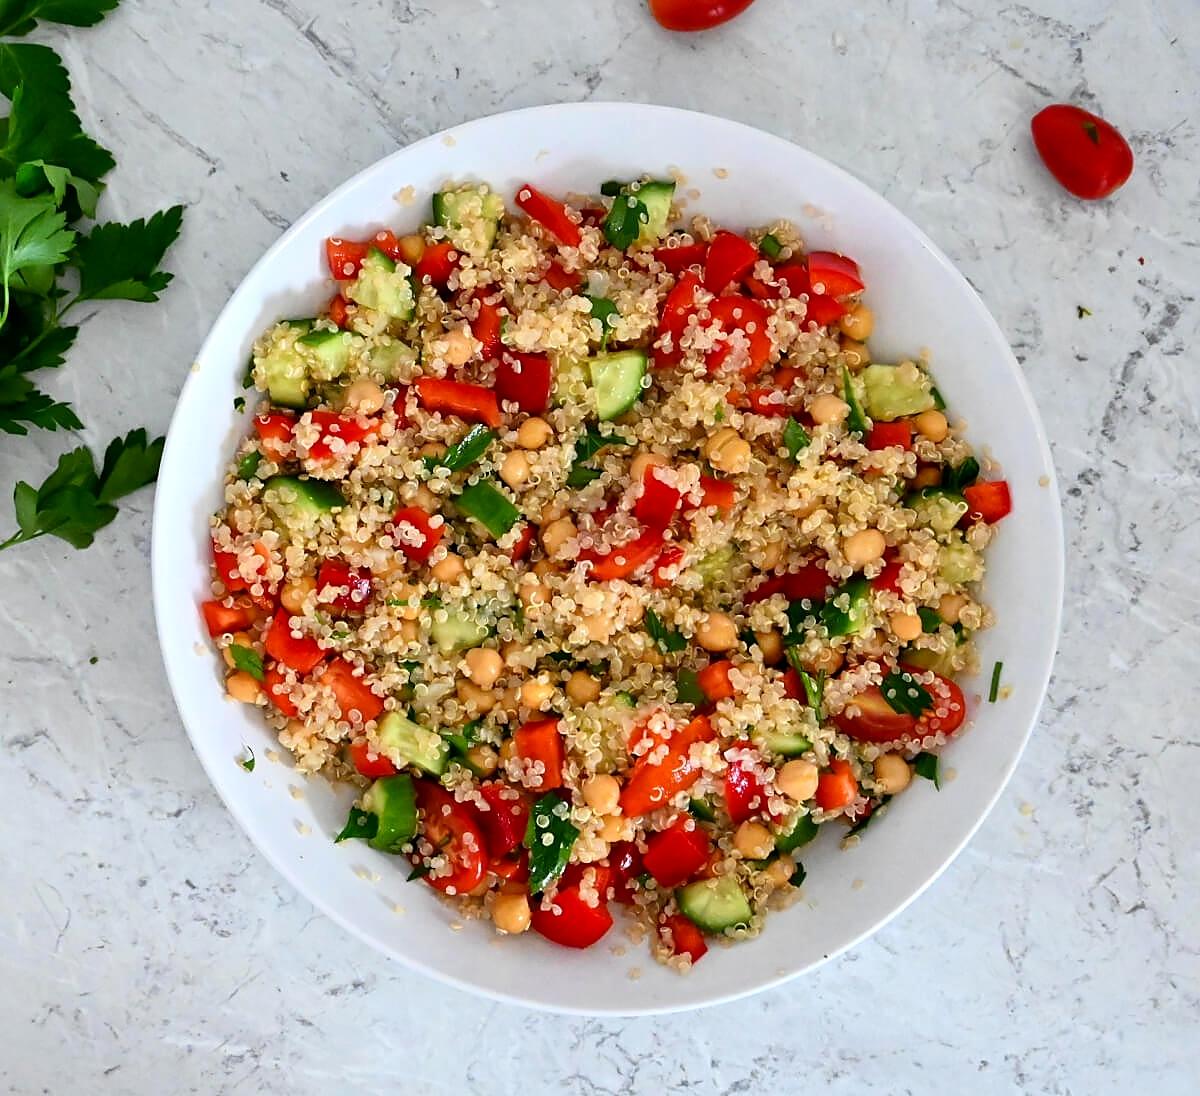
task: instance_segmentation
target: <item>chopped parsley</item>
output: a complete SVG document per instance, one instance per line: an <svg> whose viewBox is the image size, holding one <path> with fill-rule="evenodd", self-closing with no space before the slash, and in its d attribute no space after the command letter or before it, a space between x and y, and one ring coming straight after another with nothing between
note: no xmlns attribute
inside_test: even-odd
<svg viewBox="0 0 1200 1096"><path fill-rule="evenodd" d="M662 653L666 654L680 651L686 648L687 640L682 634L667 627L651 608L645 611L645 619L646 629Z"/></svg>
<svg viewBox="0 0 1200 1096"><path fill-rule="evenodd" d="M789 885L795 888L800 887L805 880L807 874L805 868L801 863L797 862L794 870L789 879Z"/></svg>
<svg viewBox="0 0 1200 1096"><path fill-rule="evenodd" d="M992 673L988 697L989 703L993 703L997 700L999 692L1001 675L1003 663L998 660L994 665Z"/></svg>
<svg viewBox="0 0 1200 1096"><path fill-rule="evenodd" d="M229 649L232 660L237 670L248 673L258 681L263 682L265 675L263 660L260 654L252 648L237 644L232 644Z"/></svg>
<svg viewBox="0 0 1200 1096"><path fill-rule="evenodd" d="M639 236L642 226L649 221L649 213L645 203L633 195L617 194L603 224L603 231L606 239L610 245L620 250L626 250Z"/></svg>
<svg viewBox="0 0 1200 1096"><path fill-rule="evenodd" d="M700 706L707 702L707 698L698 685L698 674L693 669L683 668L678 673L676 682L678 703Z"/></svg>
<svg viewBox="0 0 1200 1096"><path fill-rule="evenodd" d="M1081 319L1092 316L1093 314L1091 310L1081 305L1077 305L1077 318Z"/></svg>
<svg viewBox="0 0 1200 1096"><path fill-rule="evenodd" d="M789 418L783 430L783 442L790 458L794 460L798 458L799 453L810 445L811 439L808 433L800 422L794 418Z"/></svg>
<svg viewBox="0 0 1200 1096"><path fill-rule="evenodd" d="M244 745L246 756L238 762L246 772L253 772L256 764L255 755L253 749Z"/></svg>
<svg viewBox="0 0 1200 1096"><path fill-rule="evenodd" d="M233 407L236 412L240 413L244 411L246 407L246 401L244 397L238 395L233 402Z"/></svg>
<svg viewBox="0 0 1200 1096"><path fill-rule="evenodd" d="M618 435L606 435L601 433L594 427L589 425L584 434L576 443L573 465L567 477L567 485L573 487L585 486L602 475L600 471L588 466L587 462L596 456L601 450L610 445L622 445L627 446L633 443Z"/></svg>
<svg viewBox="0 0 1200 1096"><path fill-rule="evenodd" d="M590 302L592 318L599 321L601 329L601 349L606 348L609 336L619 313L615 304L612 300L606 297L600 297L584 294L585 298Z"/></svg>
<svg viewBox="0 0 1200 1096"><path fill-rule="evenodd" d="M941 619L936 610L926 607L919 607L917 612L921 622L924 633L933 633L937 632L941 625Z"/></svg>
<svg viewBox="0 0 1200 1096"><path fill-rule="evenodd" d="M251 451L244 456L238 461L237 468L238 477L244 481L247 481L253 478L262 460L262 454L257 451Z"/></svg>
<svg viewBox="0 0 1200 1096"><path fill-rule="evenodd" d="M898 713L919 717L922 713L933 705L933 700L929 692L913 678L909 672L892 670L883 680L881 688L882 695L892 709Z"/></svg>
<svg viewBox="0 0 1200 1096"><path fill-rule="evenodd" d="M944 473L943 485L946 490L960 492L966 487L975 483L980 473L980 464L974 457L969 457L957 466L949 469Z"/></svg>
<svg viewBox="0 0 1200 1096"><path fill-rule="evenodd" d="M548 793L537 800L531 811L524 839L525 848L530 851L528 891L531 895L540 893L561 876L569 862L572 849L580 831L569 821L570 805L554 793Z"/></svg>
<svg viewBox="0 0 1200 1096"><path fill-rule="evenodd" d="M343 829L334 839L336 843L355 838L367 840L377 837L378 829L378 817L367 811L352 806L347 821Z"/></svg>
<svg viewBox="0 0 1200 1096"><path fill-rule="evenodd" d="M916 756L913 763L915 773L919 776L934 783L935 787L939 790L941 786L940 761L938 755L923 751Z"/></svg>

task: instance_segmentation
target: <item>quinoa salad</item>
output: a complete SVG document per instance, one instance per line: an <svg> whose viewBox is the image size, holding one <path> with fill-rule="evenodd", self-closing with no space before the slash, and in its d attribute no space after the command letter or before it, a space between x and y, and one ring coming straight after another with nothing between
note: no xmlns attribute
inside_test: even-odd
<svg viewBox="0 0 1200 1096"><path fill-rule="evenodd" d="M412 234L326 241L335 294L319 317L279 321L256 341L245 384L261 402L226 473L223 509L212 518L213 583L202 610L232 700L258 707L300 770L355 784L359 795L338 841L360 841L395 857L397 871L510 936L531 930L561 946L587 948L621 926L679 970L701 960L711 944L755 936L803 884L802 848L826 829L848 842L917 776L938 781L938 750L966 724L967 702L955 676L978 669L971 637L992 619L976 595L994 525L1012 509L1007 483L985 472L951 420L925 361L874 362L864 274L848 255L810 249L787 221L737 233L678 211L674 181L605 182L598 197L550 196L529 183L505 194L481 184L448 184L433 196L430 222Z"/></svg>

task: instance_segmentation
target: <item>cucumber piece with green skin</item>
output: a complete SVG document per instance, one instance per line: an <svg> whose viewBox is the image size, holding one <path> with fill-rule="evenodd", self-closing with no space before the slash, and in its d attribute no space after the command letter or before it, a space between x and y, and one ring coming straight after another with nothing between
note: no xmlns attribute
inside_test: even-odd
<svg viewBox="0 0 1200 1096"><path fill-rule="evenodd" d="M860 633L866 625L869 606L869 596L870 584L863 576L856 576L845 583L820 609L819 615L830 636L845 636ZM845 600L845 608L841 607Z"/></svg>
<svg viewBox="0 0 1200 1096"><path fill-rule="evenodd" d="M782 253L782 246L779 240L772 234L768 233L759 241L759 249L768 259L773 261L779 258Z"/></svg>
<svg viewBox="0 0 1200 1096"><path fill-rule="evenodd" d="M265 506L281 524L298 532L309 532L316 528L326 516L345 506L345 499L335 487L323 481L289 476L273 476L265 482L262 499Z"/></svg>
<svg viewBox="0 0 1200 1096"><path fill-rule="evenodd" d="M969 508L965 498L957 492L938 488L926 488L908 498L905 504L917 514L918 523L940 534L947 534L953 530Z"/></svg>
<svg viewBox="0 0 1200 1096"><path fill-rule="evenodd" d="M676 890L676 896L681 912L698 927L707 932L720 933L735 926L749 923L752 915L751 907L738 881L733 876L721 876L691 883Z"/></svg>
<svg viewBox="0 0 1200 1096"><path fill-rule="evenodd" d="M716 821L716 812L713 806L707 799L699 798L691 798L689 806L689 812L696 818L702 821L712 823Z"/></svg>
<svg viewBox="0 0 1200 1096"><path fill-rule="evenodd" d="M727 575L730 567L734 561L736 553L733 544L728 544L707 554L694 565L694 570L701 576L704 586L711 586Z"/></svg>
<svg viewBox="0 0 1200 1096"><path fill-rule="evenodd" d="M935 405L932 384L927 375L919 370L916 381L907 381L901 378L901 366L873 364L862 371L859 377L863 386L865 411L873 420L892 421L933 409Z"/></svg>
<svg viewBox="0 0 1200 1096"><path fill-rule="evenodd" d="M903 653L903 664L931 670L943 676L951 677L958 672L953 656L954 651L937 652L927 649L921 649L907 648Z"/></svg>
<svg viewBox="0 0 1200 1096"><path fill-rule="evenodd" d="M253 374L256 385L267 390L273 404L294 409L305 409L309 393L308 365L302 353L289 343L276 343L264 354L255 358Z"/></svg>
<svg viewBox="0 0 1200 1096"><path fill-rule="evenodd" d="M417 832L417 811L415 789L411 777L405 773L376 780L362 797L362 808L376 817L378 824L376 835L367 841L372 847L388 853L399 852L402 845L414 838Z"/></svg>
<svg viewBox="0 0 1200 1096"><path fill-rule="evenodd" d="M627 411L637 403L643 394L642 382L647 370L648 358L644 352L636 349L598 355L589 360L590 375L596 399L598 416L601 421L611 421Z"/></svg>
<svg viewBox="0 0 1200 1096"><path fill-rule="evenodd" d="M775 834L775 846L777 851L781 853L790 853L812 841L819 831L819 826L807 812L796 812L789 827Z"/></svg>
<svg viewBox="0 0 1200 1096"><path fill-rule="evenodd" d="M394 319L403 321L411 318L415 310L415 297L408 267L402 264L398 265L381 251L373 247L364 259L358 276L344 291L346 297L359 304L382 313Z"/></svg>
<svg viewBox="0 0 1200 1096"><path fill-rule="evenodd" d="M751 737L757 740L767 752L787 757L794 757L799 756L811 749L812 743L806 735L794 730L778 729L772 731L752 733Z"/></svg>
<svg viewBox="0 0 1200 1096"><path fill-rule="evenodd" d="M463 610L446 610L447 618L443 621L435 618L430 627L431 634L440 651L444 654L450 654L479 646L487 637L490 631L481 622Z"/></svg>
<svg viewBox="0 0 1200 1096"><path fill-rule="evenodd" d="M432 210L435 223L447 229L452 244L476 258L482 257L494 244L500 223L505 213L504 202L498 194L476 186L467 186L435 193L432 199Z"/></svg>
<svg viewBox="0 0 1200 1096"><path fill-rule="evenodd" d="M465 488L453 501L463 513L479 522L496 538L502 537L521 519L520 511L501 491L486 481L481 481Z"/></svg>
<svg viewBox="0 0 1200 1096"><path fill-rule="evenodd" d="M645 205L648 215L648 221L642 225L637 242L644 244L656 243L666 236L673 198L676 185L674 181L654 180L641 184L636 193L636 197Z"/></svg>
<svg viewBox="0 0 1200 1096"><path fill-rule="evenodd" d="M367 361L371 372L381 374L386 380L399 381L413 368L418 364L420 355L417 350L405 343L397 340L392 340L384 343L378 343L370 348L367 355Z"/></svg>
<svg viewBox="0 0 1200 1096"><path fill-rule="evenodd" d="M433 776L440 776L446 771L450 750L449 743L435 731L418 724L395 711L388 711L380 718L376 732L380 749L397 767L412 765Z"/></svg>
<svg viewBox="0 0 1200 1096"><path fill-rule="evenodd" d="M844 399L850 409L846 420L847 430L864 436L870 428L870 424L864 412L855 383L848 369L844 365L842 368Z"/></svg>
<svg viewBox="0 0 1200 1096"><path fill-rule="evenodd" d="M306 351L311 360L309 374L312 379L322 382L330 382L342 376L349 369L354 350L366 341L361 337L339 330L321 329L307 333L296 340L296 347Z"/></svg>
<svg viewBox="0 0 1200 1096"><path fill-rule="evenodd" d="M941 546L939 550L938 570L940 575L946 582L957 584L978 581L983 577L983 563L981 555L967 543L960 534L953 534L949 543Z"/></svg>

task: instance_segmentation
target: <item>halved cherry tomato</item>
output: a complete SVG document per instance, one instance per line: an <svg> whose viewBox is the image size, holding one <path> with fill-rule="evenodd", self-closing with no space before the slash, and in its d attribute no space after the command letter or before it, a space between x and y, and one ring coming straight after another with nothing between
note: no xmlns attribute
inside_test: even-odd
<svg viewBox="0 0 1200 1096"><path fill-rule="evenodd" d="M740 824L756 814L766 810L766 799L765 788L757 776L741 761L731 761L726 772L724 787L727 809L734 824ZM746 739L733 744L731 748L742 749L752 749L752 743Z"/></svg>
<svg viewBox="0 0 1200 1096"><path fill-rule="evenodd" d="M445 857L450 866L448 874L425 875L426 882L435 889L448 894L465 894L475 889L484 879L488 866L483 833L476 819L476 813L465 804L457 802L453 796L439 785L422 779L416 783L417 803L422 815L422 835L435 849L434 856Z"/></svg>
<svg viewBox="0 0 1200 1096"><path fill-rule="evenodd" d="M317 680L334 693L342 718L349 720L351 711L358 711L364 722L377 719L382 713L384 708L383 699L374 693L361 676L357 676L355 667L342 657L330 662L323 670Z"/></svg>
<svg viewBox="0 0 1200 1096"><path fill-rule="evenodd" d="M518 562L528 557L532 548L535 537L533 524L525 524L522 528L520 535L510 551L510 561Z"/></svg>
<svg viewBox="0 0 1200 1096"><path fill-rule="evenodd" d="M1099 116L1072 105L1054 104L1043 109L1032 118L1031 126L1034 143L1045 165L1059 183L1073 195L1088 200L1097 200L1108 196L1125 183L1133 172L1134 158L1129 145L1112 125Z"/></svg>
<svg viewBox="0 0 1200 1096"><path fill-rule="evenodd" d="M709 839L703 830L689 817L681 817L667 829L648 838L646 853L643 858L643 866L654 878L659 885L665 888L674 888L688 881L707 861L711 847Z"/></svg>
<svg viewBox="0 0 1200 1096"><path fill-rule="evenodd" d="M731 232L721 230L716 233L709 246L705 264L704 286L710 293L719 294L732 283L739 281L752 269L759 259L758 251L748 240Z"/></svg>
<svg viewBox="0 0 1200 1096"><path fill-rule="evenodd" d="M420 563L427 561L442 539L445 533L444 521L435 525L430 514L418 507L412 506L399 509L393 517L393 529L391 535L395 547L411 560Z"/></svg>
<svg viewBox="0 0 1200 1096"><path fill-rule="evenodd" d="M339 294L332 298L328 306L329 319L340 329L347 329L349 325L348 300Z"/></svg>
<svg viewBox="0 0 1200 1096"><path fill-rule="evenodd" d="M683 914L674 914L664 919L661 929L670 932L672 952L676 955L688 955L694 963L699 961L706 953L708 949L700 929ZM664 931L664 942L666 936Z"/></svg>
<svg viewBox="0 0 1200 1096"><path fill-rule="evenodd" d="M594 908L585 902L577 886L561 889L557 892L550 909L542 910L540 902L532 903L531 923L534 930L547 939L562 946L581 949L589 947L602 938L613 925L613 918L604 901Z"/></svg>
<svg viewBox="0 0 1200 1096"><path fill-rule="evenodd" d="M861 291L865 288L857 262L841 254L824 251L813 251L807 255L807 265L809 281L814 292L832 297L840 297Z"/></svg>
<svg viewBox="0 0 1200 1096"><path fill-rule="evenodd" d="M1000 480L973 484L963 489L963 494L968 504L968 511L964 518L967 523L981 521L991 524L1000 520L1012 511L1011 491L1006 481Z"/></svg>
<svg viewBox="0 0 1200 1096"><path fill-rule="evenodd" d="M580 274L567 271L558 261L551 261L542 279L556 291L572 290L580 286L582 280Z"/></svg>
<svg viewBox="0 0 1200 1096"><path fill-rule="evenodd" d="M270 663L265 667L263 685L265 694L270 702L284 715L293 719L299 715L299 709L288 694L289 686L284 674L275 663Z"/></svg>
<svg viewBox="0 0 1200 1096"><path fill-rule="evenodd" d="M708 665L697 674L697 684L709 702L714 704L723 699L730 698L736 695L736 691L733 686L729 674L734 664L728 660L721 660Z"/></svg>
<svg viewBox="0 0 1200 1096"><path fill-rule="evenodd" d="M726 336L708 352L706 363L709 374L716 373L734 352L731 337L737 331L745 342L745 356L740 371L744 377L755 377L768 363L773 345L768 330L769 313L762 304L750 298L737 295L718 298L710 303L709 310L713 323L719 322Z"/></svg>
<svg viewBox="0 0 1200 1096"><path fill-rule="evenodd" d="M282 609L275 614L264 641L266 652L273 658L300 673L308 673L325 658L326 652L320 648L315 639L309 636L302 636L297 639L292 636L289 621L291 615L286 609Z"/></svg>
<svg viewBox="0 0 1200 1096"><path fill-rule="evenodd" d="M424 283L427 278L429 284L439 289L445 287L457 266L458 252L453 244L447 241L426 245L425 250L414 271L417 281Z"/></svg>
<svg viewBox="0 0 1200 1096"><path fill-rule="evenodd" d="M228 607L221 601L211 600L201 603L201 609L209 634L214 638L229 633L243 631L252 624L256 616L254 606L244 599Z"/></svg>
<svg viewBox="0 0 1200 1096"><path fill-rule="evenodd" d="M733 483L705 475L701 475L700 484L702 495L699 509L713 507L722 512L727 512L732 509L736 500L736 489Z"/></svg>
<svg viewBox="0 0 1200 1096"><path fill-rule="evenodd" d="M689 319L698 309L697 293L703 288L700 277L692 271L685 271L665 298L657 330L653 352L654 364L656 368L677 364L683 359L683 350L680 344L681 337L687 328ZM664 337L669 337L669 349L659 346Z"/></svg>
<svg viewBox="0 0 1200 1096"><path fill-rule="evenodd" d="M678 489L659 478L657 466L650 465L643 475L641 492L634 503L633 514L646 527L652 529L664 529L670 525L682 501L682 494Z"/></svg>
<svg viewBox="0 0 1200 1096"><path fill-rule="evenodd" d="M881 450L893 447L899 447L909 451L912 447L912 423L902 420L891 422L874 422L866 438L866 447L871 450Z"/></svg>
<svg viewBox="0 0 1200 1096"><path fill-rule="evenodd" d="M254 426L261 442L261 447L266 454L278 463L282 459L288 445L290 445L297 420L294 415L285 412L274 411L254 417Z"/></svg>
<svg viewBox="0 0 1200 1096"><path fill-rule="evenodd" d="M491 809L479 812L480 822L485 834L489 854L494 860L508 855L521 846L527 827L531 807L530 798L525 792L501 781L491 781L480 785L478 791Z"/></svg>
<svg viewBox="0 0 1200 1096"><path fill-rule="evenodd" d="M425 376L414 381L419 401L429 411L455 415L469 421L477 421L494 428L501 426L502 418L496 394L493 390L478 385Z"/></svg>
<svg viewBox="0 0 1200 1096"><path fill-rule="evenodd" d="M661 246L653 250L652 255L655 261L663 265L669 273L676 273L680 272L691 266L703 265L708 251L708 244L704 242L697 242L688 245L670 246Z"/></svg>
<svg viewBox="0 0 1200 1096"><path fill-rule="evenodd" d="M371 249L371 243L351 241L336 237L331 237L326 240L326 256L329 269L333 278L340 281L350 281L357 277L363 261Z"/></svg>
<svg viewBox="0 0 1200 1096"><path fill-rule="evenodd" d="M590 886L600 895L602 901L608 901L609 889L613 881L614 871L610 866L599 863L585 864L577 862L568 865L564 872L558 885L560 890L580 886L591 872Z"/></svg>
<svg viewBox="0 0 1200 1096"><path fill-rule="evenodd" d="M516 196L516 204L532 219L541 224L563 244L572 247L578 247L582 239L580 228L569 216L565 205L549 197L529 184L525 184L518 189Z"/></svg>
<svg viewBox="0 0 1200 1096"><path fill-rule="evenodd" d="M849 762L840 758L830 760L829 768L819 776L815 799L817 804L822 810L831 811L843 809L851 805L858 796L858 786Z"/></svg>
<svg viewBox="0 0 1200 1096"><path fill-rule="evenodd" d="M524 883L528 881L529 871L528 853L523 850L520 854L514 857L507 857L492 861L489 866L489 870L498 878L505 881L517 883Z"/></svg>
<svg viewBox="0 0 1200 1096"><path fill-rule="evenodd" d="M495 358L499 353L502 346L501 337L504 318L499 306L484 300L484 293L476 293L475 298L478 305L478 315L471 322L472 336L482 344L482 354L485 359Z"/></svg>
<svg viewBox="0 0 1200 1096"><path fill-rule="evenodd" d="M686 554L682 548L674 544L668 544L663 549L655 565L652 576L652 583L654 587L661 589L669 588L675 585L675 576L672 569L677 567Z"/></svg>
<svg viewBox="0 0 1200 1096"><path fill-rule="evenodd" d="M565 758L564 748L557 717L528 721L516 731L513 738L516 755L526 762L539 762L543 767L541 773L529 786L538 791L546 791L563 786L562 768Z"/></svg>
<svg viewBox="0 0 1200 1096"><path fill-rule="evenodd" d="M615 900L623 904L633 903L635 893L629 883L642 874L642 856L636 844L629 840L611 845L608 856L610 871L610 882Z"/></svg>
<svg viewBox="0 0 1200 1096"><path fill-rule="evenodd" d="M951 734L959 728L965 719L966 708L963 694L959 686L949 678L934 673L935 680L926 688L934 704L917 718L909 714L895 711L887 701L878 686L872 686L852 698L848 706L857 710L854 715L845 709L833 718L842 731L854 740L873 743L910 742L936 733ZM922 675L929 671L900 665L899 670Z"/></svg>
<svg viewBox="0 0 1200 1096"><path fill-rule="evenodd" d="M650 760L658 751L645 754L635 762L620 798L621 811L628 817L636 818L664 805L677 793L691 786L699 779L700 770L689 757L691 746L697 742L710 741L715 735L707 717L699 716L684 727L679 729L670 737L666 754L661 760Z"/></svg>
<svg viewBox="0 0 1200 1096"><path fill-rule="evenodd" d="M661 530L647 528L637 538L615 548L605 555L599 555L589 552L581 553L580 558L593 562L589 577L597 581L625 579L658 556L663 548L663 535Z"/></svg>
<svg viewBox="0 0 1200 1096"><path fill-rule="evenodd" d="M548 408L552 386L552 371L548 355L506 351L501 356L494 379L495 389L501 400L517 403L521 411L530 414L540 414Z"/></svg>
<svg viewBox="0 0 1200 1096"><path fill-rule="evenodd" d="M649 0L651 14L667 30L690 32L705 30L729 21L747 9L754 0Z"/></svg>
<svg viewBox="0 0 1200 1096"><path fill-rule="evenodd" d="M824 567L817 562L804 565L797 570L765 579L744 595L743 602L748 605L760 602L778 593L782 593L789 601L806 600L815 602L824 600L831 582L828 574Z"/></svg>
<svg viewBox="0 0 1200 1096"><path fill-rule="evenodd" d="M350 750L350 758L355 768L360 775L372 778L388 777L396 773L396 768L389 758L381 754L372 755L370 745L365 739L351 743Z"/></svg>
<svg viewBox="0 0 1200 1096"><path fill-rule="evenodd" d="M373 583L370 571L364 568L353 568L343 560L327 560L321 564L317 574L317 593L321 603L341 613L362 613L372 594ZM322 591L329 587L345 588L346 592L337 594L330 602L321 597Z"/></svg>
<svg viewBox="0 0 1200 1096"><path fill-rule="evenodd" d="M321 430L321 434L308 449L308 457L313 460L325 460L335 455L334 441L339 440L346 445L359 444L377 433L379 424L374 420L361 420L355 416L347 416L328 411L317 410L310 413L311 421Z"/></svg>

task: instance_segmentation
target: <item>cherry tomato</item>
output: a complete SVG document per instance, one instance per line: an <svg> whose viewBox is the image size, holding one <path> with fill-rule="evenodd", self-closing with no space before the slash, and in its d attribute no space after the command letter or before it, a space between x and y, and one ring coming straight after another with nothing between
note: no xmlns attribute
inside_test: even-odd
<svg viewBox="0 0 1200 1096"><path fill-rule="evenodd" d="M383 755L372 755L370 747L366 740L361 740L351 744L350 749L351 760L359 774L373 778L380 778L394 775L397 771L390 759Z"/></svg>
<svg viewBox="0 0 1200 1096"><path fill-rule="evenodd" d="M528 183L518 188L516 195L516 204L532 219L540 223L563 244L570 247L578 247L582 239L579 225L570 218L566 206L544 194Z"/></svg>
<svg viewBox="0 0 1200 1096"><path fill-rule="evenodd" d="M922 713L919 719L911 715L895 711L876 685L853 697L850 705L858 710L853 716L844 710L833 718L843 732L856 741L881 743L917 741L935 733L952 734L962 725L967 710L961 688L952 680L935 673L933 682L925 687L933 701L932 706ZM928 671L900 664L899 670L923 676Z"/></svg>
<svg viewBox="0 0 1200 1096"><path fill-rule="evenodd" d="M276 709L289 718L295 718L300 714L297 706L288 694L289 685L283 673L276 664L272 663L265 668L263 685L266 696Z"/></svg>
<svg viewBox="0 0 1200 1096"><path fill-rule="evenodd" d="M287 610L280 610L275 616L265 638L264 645L267 653L273 658L300 673L307 673L323 660L326 653L311 636L302 636L297 639L292 636L289 620L291 615Z"/></svg>
<svg viewBox="0 0 1200 1096"><path fill-rule="evenodd" d="M1006 481L1000 480L974 484L964 488L963 493L969 508L965 518L966 522L982 521L991 524L1000 520L1012 511L1012 503L1010 490Z"/></svg>
<svg viewBox="0 0 1200 1096"><path fill-rule="evenodd" d="M720 700L733 697L737 694L728 675L733 666L730 660L722 660L717 662L711 663L697 674L697 684L709 702L715 704Z"/></svg>
<svg viewBox="0 0 1200 1096"><path fill-rule="evenodd" d="M393 518L393 529L391 534L394 546L412 561L420 563L427 561L442 539L445 532L445 521L435 524L427 512L418 507L411 506L402 508L396 512Z"/></svg>
<svg viewBox="0 0 1200 1096"><path fill-rule="evenodd" d="M782 575L774 575L765 579L745 594L743 600L745 604L750 605L764 600L778 593L782 593L789 601L806 600L815 602L824 600L828 589L831 584L827 570L820 563L810 563L802 566L797 570L788 572Z"/></svg>
<svg viewBox="0 0 1200 1096"><path fill-rule="evenodd" d="M759 778L741 761L731 761L726 772L725 783L725 792L726 806L732 822L736 825L765 810L766 804L765 790ZM743 740L734 744L734 748L745 749L753 747L749 741Z"/></svg>
<svg viewBox="0 0 1200 1096"><path fill-rule="evenodd" d="M809 283L817 293L833 297L840 297L861 291L865 288L857 263L852 259L834 252L814 251L807 255L807 266Z"/></svg>
<svg viewBox="0 0 1200 1096"><path fill-rule="evenodd" d="M524 792L501 781L493 781L479 785L479 792L491 809L479 812L480 822L485 833L489 855L495 859L507 856L521 846L528 823L530 808L530 797Z"/></svg>
<svg viewBox="0 0 1200 1096"><path fill-rule="evenodd" d="M689 245L663 246L654 249L652 253L654 260L662 264L668 272L678 273L692 266L703 266L708 250L708 244L704 242L698 242Z"/></svg>
<svg viewBox="0 0 1200 1096"><path fill-rule="evenodd" d="M712 301L709 307L713 322L719 322L726 337L712 348L707 355L707 369L710 374L716 373L733 352L733 344L730 338L736 331L745 345L745 358L740 373L746 377L754 377L767 365L773 347L767 326L769 314L762 304L751 298L736 296L726 296Z"/></svg>
<svg viewBox="0 0 1200 1096"><path fill-rule="evenodd" d="M437 288L444 288L457 265L458 254L453 244L446 241L428 245L414 271L417 280L423 283L427 277L429 284Z"/></svg>
<svg viewBox="0 0 1200 1096"><path fill-rule="evenodd" d="M541 763L543 767L537 781L529 785L535 790L544 791L560 787L563 783L562 770L565 758L563 743L557 718L546 718L528 721L515 732L513 738L516 754L525 761Z"/></svg>
<svg viewBox="0 0 1200 1096"><path fill-rule="evenodd" d="M703 287L700 278L695 272L688 270L683 273L665 299L656 334L653 356L655 368L677 364L682 360L683 351L680 345L680 338L686 329L689 318L698 308L697 295ZM657 345L668 335L670 343L669 349Z"/></svg>
<svg viewBox="0 0 1200 1096"><path fill-rule="evenodd" d="M1050 172L1065 189L1079 198L1095 200L1109 196L1127 181L1133 171L1134 159L1129 145L1112 125L1100 117L1073 105L1055 104L1045 108L1032 118L1031 129L1037 151Z"/></svg>
<svg viewBox="0 0 1200 1096"><path fill-rule="evenodd" d="M516 403L521 411L530 414L541 414L549 405L552 386L552 372L549 357L543 354L508 352L501 355L494 379L495 390L501 400Z"/></svg>
<svg viewBox="0 0 1200 1096"><path fill-rule="evenodd" d="M363 261L366 257L372 245L369 243L345 240L337 237L332 237L326 240L326 254L328 266L332 277L341 281L350 281L357 277Z"/></svg>
<svg viewBox="0 0 1200 1096"><path fill-rule="evenodd" d="M417 783L417 803L422 813L422 832L424 839L434 847L434 856L445 857L451 868L447 874L424 876L429 885L444 893L465 894L476 888L484 879L488 864L483 833L476 820L475 812L437 784L422 780Z"/></svg>
<svg viewBox="0 0 1200 1096"><path fill-rule="evenodd" d="M585 902L577 886L560 889L555 896L550 910L542 910L540 901L535 902L531 911L531 921L533 929L549 940L562 946L581 949L591 946L604 936L613 924L613 918L603 900L594 908Z"/></svg>
<svg viewBox="0 0 1200 1096"><path fill-rule="evenodd" d="M225 606L222 601L211 600L202 603L201 608L210 636L217 637L227 633L243 631L252 624L255 618L254 607L247 601L236 602L232 607Z"/></svg>
<svg viewBox="0 0 1200 1096"><path fill-rule="evenodd" d="M743 12L752 4L754 0L648 0L652 15L665 29L686 32L705 30L727 22Z"/></svg>
<svg viewBox="0 0 1200 1096"><path fill-rule="evenodd" d="M608 857L611 875L610 879L614 899L622 904L633 904L635 893L629 883L643 873L642 855L634 842L626 841L611 846Z"/></svg>
<svg viewBox="0 0 1200 1096"><path fill-rule="evenodd" d="M663 529L670 525L681 502L682 494L677 488L668 484L658 477L658 469L654 466L649 466L643 476L641 491L633 506L633 514L644 526L654 529Z"/></svg>
<svg viewBox="0 0 1200 1096"><path fill-rule="evenodd" d="M722 229L716 233L709 246L704 271L704 287L711 293L718 294L733 282L739 281L752 269L759 259L758 251L747 239Z"/></svg>

